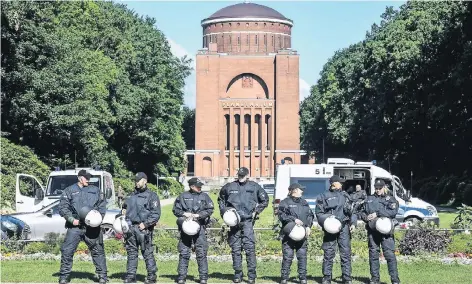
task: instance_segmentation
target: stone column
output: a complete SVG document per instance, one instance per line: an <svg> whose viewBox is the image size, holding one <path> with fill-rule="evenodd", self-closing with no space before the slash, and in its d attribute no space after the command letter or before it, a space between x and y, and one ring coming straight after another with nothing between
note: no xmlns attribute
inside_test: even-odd
<svg viewBox="0 0 472 284"><path fill-rule="evenodd" d="M230 108L229 119L229 145L229 177L233 176L234 172L234 136L233 138L234 133L235 121L234 116L234 112L233 108Z"/></svg>

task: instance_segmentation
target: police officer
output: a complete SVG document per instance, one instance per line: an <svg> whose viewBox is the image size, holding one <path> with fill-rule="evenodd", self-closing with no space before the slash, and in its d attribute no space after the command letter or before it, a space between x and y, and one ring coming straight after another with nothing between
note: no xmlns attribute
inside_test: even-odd
<svg viewBox="0 0 472 284"><path fill-rule="evenodd" d="M294 183L289 186L289 196L280 202L278 209L278 215L282 225L282 232L288 223L294 222L298 225L303 225L306 229L306 237L300 241L293 241L288 235L281 232L284 236L282 240L282 246L283 256L281 272L281 284L286 284L289 278L290 270L295 250L298 262L298 271L300 282L302 284L307 283L307 238L311 231L311 227L313 223L314 215L307 201L301 197L305 188L301 185L297 183Z"/></svg>
<svg viewBox="0 0 472 284"><path fill-rule="evenodd" d="M207 258L208 244L205 229L209 222L214 210L214 205L209 196L201 191L203 184L201 180L195 177L188 181L190 191L180 194L175 201L173 208L173 213L178 218L178 222L180 233L180 240L178 246L179 253L178 278L178 283L181 284L185 283L189 261L191 254L192 244L195 248L200 277L200 283L203 284L207 283L208 275L208 265ZM186 234L181 228L182 222L187 218L192 218L200 224L200 230L196 235L190 236Z"/></svg>
<svg viewBox="0 0 472 284"><path fill-rule="evenodd" d="M393 233L385 235L375 230L375 220L379 217L386 217L392 219L394 219L398 211L398 203L396 199L388 194L388 190L383 180L377 179L374 185L375 191L374 195L368 196L365 201L361 214L361 218L367 223L366 228L368 232L369 259L371 278L370 284L380 284L380 276L379 271L380 267L379 260L380 246L387 262L388 268L392 284L400 283L398 273L396 257L394 253L395 245Z"/></svg>
<svg viewBox="0 0 472 284"><path fill-rule="evenodd" d="M365 200L366 196L367 196L365 190L363 190L361 185L357 184L359 185L356 185L356 191L351 194L350 199L354 202L359 202Z"/></svg>
<svg viewBox="0 0 472 284"><path fill-rule="evenodd" d="M147 177L145 173L140 172L135 175L136 188L134 192L128 197L123 206L123 210L126 214L126 219L131 225L129 230L125 235L125 245L127 253L127 273L124 283L136 283L136 274L138 262L138 247L140 247L141 253L144 259L146 265L147 273L146 283L156 283L156 278L157 268L154 256L153 231L156 224L159 221L161 213L160 201L158 195L154 192L147 188Z"/></svg>
<svg viewBox="0 0 472 284"><path fill-rule="evenodd" d="M228 235L228 241L232 251L233 268L235 272L234 279L234 283L240 283L242 278L242 266L241 243L242 241L242 248L245 250L248 269L248 281L250 284L255 283L256 276L256 266L255 239L253 225L257 215L261 213L268 205L269 197L263 188L257 183L248 180L249 174L249 170L245 167L238 169L238 180L229 183L221 188L218 200L221 217L228 208L234 208L240 217L240 223L230 228Z"/></svg>
<svg viewBox="0 0 472 284"><path fill-rule="evenodd" d="M319 196L315 210L316 217L319 221L323 219L323 215L328 214L332 214L341 222L342 226L340 232L336 234L328 233L323 227L324 233L322 248L324 251L324 255L322 271L323 275L322 283L327 284L331 283L333 261L335 256L336 244L338 245L340 253L342 275L344 283L352 283L351 274L351 231L355 229L355 224L357 220L355 215L351 215L352 213L350 209L352 205L348 194L342 190L341 180L339 176L331 176L330 181L331 185L329 191L324 193Z"/></svg>
<svg viewBox="0 0 472 284"><path fill-rule="evenodd" d="M66 219L66 225L67 231L64 242L61 248L61 261L59 283L67 283L72 269L73 261L73 256L81 239L85 242L88 247L92 257L100 283L107 283L107 271L106 260L103 242L103 235L100 226L96 227L90 227L85 224L85 217L91 210L95 210L99 211L103 218L106 212L106 199L98 187L88 184L91 178L91 174L85 170L78 171L78 182L66 188L62 194L59 205L59 214Z"/></svg>

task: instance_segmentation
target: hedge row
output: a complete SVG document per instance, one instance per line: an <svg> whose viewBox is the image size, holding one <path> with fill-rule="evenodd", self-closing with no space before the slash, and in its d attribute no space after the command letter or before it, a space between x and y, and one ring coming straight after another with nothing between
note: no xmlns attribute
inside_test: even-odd
<svg viewBox="0 0 472 284"><path fill-rule="evenodd" d="M460 253L472 256L472 235L464 234L451 235L449 232L442 232L426 230L419 231L395 232L397 254L410 255L416 255L424 253L442 254L447 253ZM2 253L9 253L18 252L29 254L40 252L58 254L60 253L60 246L63 241L63 236L50 234L48 240L42 243L31 243L22 247L17 243L13 242L9 243L2 243L1 249ZM281 256L281 242L278 238L278 233L273 231L256 231L256 251L258 256L272 255L277 256ZM178 254L177 247L179 239L179 231L174 231L156 230L155 235L154 242L158 252L162 254ZM221 231L207 231L207 237L210 244L208 255L230 255L230 249L227 243L227 232L224 227ZM364 229L359 228L352 234L352 254L364 258L368 258L367 234ZM309 240L309 249L308 253L309 257L314 257L323 255L321 248L323 232L319 230L313 230ZM122 240L107 240L105 243L105 250L107 254L126 254ZM83 242L78 247L77 254L84 253L88 253L87 246ZM442 239L443 246L442 246L433 240Z"/></svg>

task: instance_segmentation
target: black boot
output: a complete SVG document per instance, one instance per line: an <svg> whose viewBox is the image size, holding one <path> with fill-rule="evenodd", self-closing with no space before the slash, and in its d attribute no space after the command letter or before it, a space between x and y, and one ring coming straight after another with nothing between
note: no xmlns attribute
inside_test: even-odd
<svg viewBox="0 0 472 284"><path fill-rule="evenodd" d="M68 278L60 278L59 280L59 284L66 284L70 282L66 279Z"/></svg>
<svg viewBox="0 0 472 284"><path fill-rule="evenodd" d="M255 279L248 279L248 284L255 284Z"/></svg>

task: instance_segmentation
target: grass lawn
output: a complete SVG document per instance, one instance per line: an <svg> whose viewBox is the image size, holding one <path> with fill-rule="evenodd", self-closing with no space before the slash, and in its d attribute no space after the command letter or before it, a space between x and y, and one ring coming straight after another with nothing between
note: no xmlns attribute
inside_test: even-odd
<svg viewBox="0 0 472 284"><path fill-rule="evenodd" d="M162 207L161 212L161 218L159 222L160 227L172 228L177 227L176 222L176 218L172 212L173 204L167 205ZM273 224L273 213L272 202L273 198L270 197L269 205L262 213L259 217L255 224L255 228L270 228ZM217 201L218 196L216 194L208 192L209 195L214 203L215 209L212 217L218 219L221 224L223 219L221 218Z"/></svg>
<svg viewBox="0 0 472 284"><path fill-rule="evenodd" d="M399 263L399 273L401 282L410 284L419 283L470 283L470 276L472 272L472 265L446 265L430 262L414 262L412 263ZM2 283L9 282L57 282L60 263L56 261L1 261L1 277ZM228 262L209 262L210 283L231 283L233 275L232 265ZM280 263L274 261L258 262L258 282L278 282L280 275ZM92 263L83 261L76 261L73 267L72 282L94 282L94 267ZM177 261L169 261L167 262L158 262L159 272L158 282L173 282L176 276ZM126 261L107 261L110 282L121 282L125 271ZM353 263L353 273L354 283L367 283L370 276L368 263L359 261ZM321 263L315 262L308 262L308 273L310 282L321 283ZM196 262L191 260L189 268L188 282L191 283L199 278ZM381 268L381 277L382 283L390 283L387 266L382 263ZM335 263L333 274L336 280L331 283L341 283L340 263ZM144 281L145 270L144 263L140 259L138 270L138 282ZM293 262L291 276L296 277L296 261Z"/></svg>
<svg viewBox="0 0 472 284"><path fill-rule="evenodd" d="M441 212L439 212L438 215L440 219L440 228L450 228L452 223L453 223L457 215L457 213Z"/></svg>

